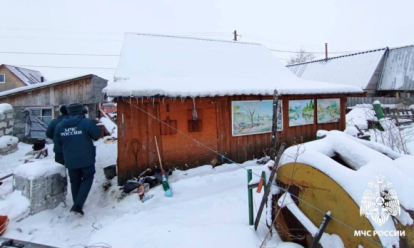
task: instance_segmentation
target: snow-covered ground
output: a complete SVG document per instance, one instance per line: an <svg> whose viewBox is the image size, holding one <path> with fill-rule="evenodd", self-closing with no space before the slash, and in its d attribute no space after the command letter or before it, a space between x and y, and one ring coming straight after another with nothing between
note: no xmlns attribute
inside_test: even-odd
<svg viewBox="0 0 414 248"><path fill-rule="evenodd" d="M97 169L92 190L84 208L86 216L80 217L69 212L72 202L69 189L66 207L62 204L52 210L47 210L20 220L21 216L27 216L25 198L17 193L12 194L12 179L6 179L0 187L0 215L9 214L12 219L4 235L6 237L61 247L82 247L94 245L101 247L259 247L268 231L264 224L267 215L263 214L257 233L248 223L247 172L241 166L252 169L254 174L260 175L262 170L267 170L265 166L256 164L255 161L249 161L241 165L229 164L213 168L208 165L185 171L175 171L169 179L174 194L172 198L165 197L161 186L150 189L149 194L154 194L153 198L141 204L138 195L131 194L118 203L117 199L120 192L116 186L112 186L108 191L103 192L101 184L105 181L102 168L116 162L117 145L113 143L105 144L102 139L97 142ZM0 158L0 167L1 175L11 173L19 165L23 163L25 153L31 150L31 145L19 143L19 151ZM265 247L302 247L295 244L280 242L279 238L274 236ZM254 191L254 206L256 211L260 203L261 195ZM42 161L53 162L52 144L47 146L51 155Z"/></svg>
<svg viewBox="0 0 414 248"><path fill-rule="evenodd" d="M18 192L12 192L12 179L8 177L0 187L0 215L8 215L12 220L3 237L19 239L59 247L83 247L95 245L104 247L259 247L267 233L265 224L266 214L263 214L257 233L248 223L247 178L245 169L252 169L256 181L263 170L270 174L265 166L256 164L255 161L249 161L241 165L230 164L214 167L207 165L185 171L175 171L169 179L174 194L172 198L165 197L161 185L148 191L155 197L142 204L136 194L131 194L121 201L117 201L120 191L116 185L116 177L113 181L114 185L107 191L103 191L101 184L105 181L102 168L116 163L117 143L106 143L101 139L94 143L97 147L97 171L91 192L84 208L86 216L80 217L69 212L72 202L69 189L66 204L62 204L52 210L47 210L31 216L27 216L28 201ZM32 146L19 142L19 150L11 154L0 157L0 177L14 172L17 167L22 164ZM373 118L371 110L368 106L366 109L355 109L347 115L348 133L354 133L353 124L364 124L367 118ZM266 247L301 247L295 244L282 242L275 236L267 242ZM52 149L54 145L47 145L50 156L40 161L46 165L54 162ZM262 195L254 192L254 208L256 213ZM414 131L414 124L402 131L403 137ZM414 155L414 141L407 141L407 148ZM369 130L373 138L373 130Z"/></svg>
<svg viewBox="0 0 414 248"><path fill-rule="evenodd" d="M402 154L409 154L414 155L414 123L409 124L405 124L401 126L400 131L392 125L392 121L386 121L385 125L388 127L388 130L382 131L375 129L370 128L368 131L363 132L371 135L371 141L377 142L385 145ZM375 115L372 104L361 104L352 108L352 109L346 116L347 129L345 132L351 135L356 136L358 132L354 126L355 125L362 129L369 129L367 122L368 120L375 121L379 121ZM388 107L394 108L396 106L388 105ZM414 109L414 105L409 107ZM400 119L401 124L404 120Z"/></svg>

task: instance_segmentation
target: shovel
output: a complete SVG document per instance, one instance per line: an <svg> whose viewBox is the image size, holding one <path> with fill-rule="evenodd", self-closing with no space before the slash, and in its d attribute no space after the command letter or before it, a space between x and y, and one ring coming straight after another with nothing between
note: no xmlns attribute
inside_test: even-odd
<svg viewBox="0 0 414 248"><path fill-rule="evenodd" d="M158 155L160 163L161 172L162 176L162 185L165 192L165 196L170 197L172 197L173 193L165 176L165 174L164 170L162 166L162 161L161 159L156 136L154 136L157 150Z"/></svg>

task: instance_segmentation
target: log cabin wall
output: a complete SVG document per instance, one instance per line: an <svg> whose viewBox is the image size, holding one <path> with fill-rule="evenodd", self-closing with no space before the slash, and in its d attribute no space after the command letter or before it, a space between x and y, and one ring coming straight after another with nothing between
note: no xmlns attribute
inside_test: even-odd
<svg viewBox="0 0 414 248"><path fill-rule="evenodd" d="M271 133L237 136L232 136L232 101L257 100L272 100L274 96L226 96L218 97L195 98L197 112L202 123L201 131L189 131L189 121L192 117L191 112L194 106L193 99L187 98L182 100L178 98L174 99L168 98L139 99L129 98L118 100L118 167L119 173L118 182L121 186L127 180L137 175L148 167L152 168L159 163L153 136L157 136L158 143L162 160L164 166L170 168L187 169L206 164L212 164L229 163L228 159L223 161L219 155L200 145L201 143L236 162L241 162L269 155L270 139ZM277 133L277 143L286 142L288 146L295 144L296 140L304 142L314 140L318 130L345 130L345 111L347 95L309 95L303 96L293 95L279 97L283 106L283 130ZM314 124L293 127L289 127L289 100L303 100L312 99L315 105L314 114ZM317 99L328 99L331 98L341 98L341 113L339 122L321 124L317 124ZM160 120L166 122L169 116L170 124L176 121L176 127L180 132L174 134L172 133L162 135ZM170 111L167 115L167 105ZM138 154L137 159L134 154Z"/></svg>

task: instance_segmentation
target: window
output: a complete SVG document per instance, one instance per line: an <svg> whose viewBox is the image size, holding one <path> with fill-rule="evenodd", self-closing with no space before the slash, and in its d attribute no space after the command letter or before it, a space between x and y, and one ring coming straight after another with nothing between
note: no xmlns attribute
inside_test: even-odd
<svg viewBox="0 0 414 248"><path fill-rule="evenodd" d="M33 114L46 124L49 125L53 118L53 113L52 108L32 108L31 110Z"/></svg>
<svg viewBox="0 0 414 248"><path fill-rule="evenodd" d="M5 83L5 74L0 74L0 83Z"/></svg>

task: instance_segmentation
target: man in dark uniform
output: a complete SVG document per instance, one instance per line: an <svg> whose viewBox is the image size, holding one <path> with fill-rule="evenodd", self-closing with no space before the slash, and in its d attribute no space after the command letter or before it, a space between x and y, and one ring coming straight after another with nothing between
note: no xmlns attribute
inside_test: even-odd
<svg viewBox="0 0 414 248"><path fill-rule="evenodd" d="M56 127L62 120L67 118L68 117L68 113L67 109L65 105L63 105L60 107L60 111L61 115L52 121L49 125L46 131L46 135L48 138L53 140L54 132ZM55 154L55 161L63 165L64 164L64 160L62 150L58 151L56 146L55 145L53 150Z"/></svg>
<svg viewBox="0 0 414 248"><path fill-rule="evenodd" d="M92 119L87 119L83 113L84 106L79 103L67 105L69 116L57 125L54 135L54 140L55 146L63 151L65 166L68 170L71 186L72 196L74 204L70 211L84 216L83 207L92 185L95 172L95 164L96 148L93 143L93 140L98 140L101 134L100 130Z"/></svg>

